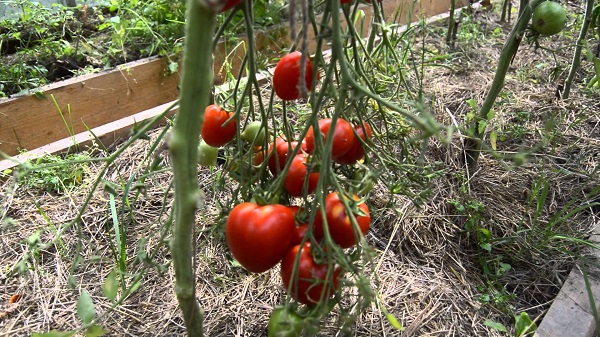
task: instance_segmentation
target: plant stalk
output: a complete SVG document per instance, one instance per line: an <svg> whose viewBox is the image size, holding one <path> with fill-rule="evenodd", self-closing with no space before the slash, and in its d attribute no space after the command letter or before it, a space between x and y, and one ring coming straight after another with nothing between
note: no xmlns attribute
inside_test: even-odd
<svg viewBox="0 0 600 337"><path fill-rule="evenodd" d="M581 61L581 54L583 47L584 41L592 19L592 14L594 7L594 0L587 0L587 4L583 20L584 20L578 37L577 42L568 76L565 82L563 92L561 96L562 99L568 99L570 92L571 87L577 71L580 65Z"/></svg>
<svg viewBox="0 0 600 337"><path fill-rule="evenodd" d="M179 110L169 142L169 149L173 160L175 224L171 246L175 276L175 291L183 316L188 336L203 336L203 314L195 295L195 276L193 268L194 242L193 230L196 210L204 201L204 193L198 188L197 169L197 149L199 141L199 134L203 120L203 112L209 101L213 83L212 52L211 46L216 24L216 13L198 0L191 0L187 2L185 41L180 86Z"/></svg>
<svg viewBox="0 0 600 337"><path fill-rule="evenodd" d="M454 29L455 21L455 16L456 0L450 0L450 8L448 26L448 30L446 36L446 43L449 44L452 40L452 33Z"/></svg>
<svg viewBox="0 0 600 337"><path fill-rule="evenodd" d="M479 155L482 147L482 143L488 121L488 115L503 87L506 74L513 58L516 54L535 7L545 0L532 0L522 9L522 13L517 21L504 45L500 55L498 66L492 84L480 110L473 120L471 126L474 130L473 135L465 141L465 150L466 160L469 172L473 173L477 170ZM480 127L480 122L486 123Z"/></svg>

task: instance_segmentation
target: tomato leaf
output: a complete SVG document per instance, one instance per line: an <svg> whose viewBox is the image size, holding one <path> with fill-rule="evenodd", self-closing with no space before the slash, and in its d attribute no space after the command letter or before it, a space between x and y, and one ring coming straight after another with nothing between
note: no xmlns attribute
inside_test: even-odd
<svg viewBox="0 0 600 337"><path fill-rule="evenodd" d="M490 135L490 143L493 150L497 150L497 133L496 131L492 131Z"/></svg>
<svg viewBox="0 0 600 337"><path fill-rule="evenodd" d="M77 332L75 331L58 331L55 330L44 333L32 333L32 337L69 337L75 334Z"/></svg>
<svg viewBox="0 0 600 337"><path fill-rule="evenodd" d="M486 127L487 127L487 121L484 120L480 120L478 124L478 131L481 135L484 132Z"/></svg>
<svg viewBox="0 0 600 337"><path fill-rule="evenodd" d="M508 332L507 328L503 325L503 324L492 321L493 320L486 319L483 324L495 330L502 332Z"/></svg>
<svg viewBox="0 0 600 337"><path fill-rule="evenodd" d="M106 279L102 286L103 294L104 292L105 297L112 301L116 298L118 289L118 283L116 277L116 271L113 269L109 274Z"/></svg>
<svg viewBox="0 0 600 337"><path fill-rule="evenodd" d="M386 318L391 325L398 330L403 331L406 329L403 326L392 313L387 313L386 316Z"/></svg>
<svg viewBox="0 0 600 337"><path fill-rule="evenodd" d="M96 314L95 306L91 297L87 290L83 290L79 299L77 303L77 313L80 319L86 324L90 323L94 318Z"/></svg>

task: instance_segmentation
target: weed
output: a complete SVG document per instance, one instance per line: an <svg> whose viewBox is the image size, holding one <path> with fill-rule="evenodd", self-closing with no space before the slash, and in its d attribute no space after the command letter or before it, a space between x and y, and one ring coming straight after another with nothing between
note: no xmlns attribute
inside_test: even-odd
<svg viewBox="0 0 600 337"><path fill-rule="evenodd" d="M20 183L27 187L27 188L61 194L81 184L84 176L87 170L87 164L85 161L91 158L91 154L86 152L70 154L63 157L56 155L46 155L34 160L28 160L22 165L17 173Z"/></svg>

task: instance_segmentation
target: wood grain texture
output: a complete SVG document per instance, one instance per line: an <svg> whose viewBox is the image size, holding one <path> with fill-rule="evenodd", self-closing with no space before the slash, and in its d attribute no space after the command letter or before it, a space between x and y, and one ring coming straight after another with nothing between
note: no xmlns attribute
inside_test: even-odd
<svg viewBox="0 0 600 337"><path fill-rule="evenodd" d="M19 149L31 150L84 131L151 108L176 99L178 95L177 86L180 77L176 74L168 76L163 75L166 63L163 59L152 58L126 64L108 72L89 75L60 82L42 88L46 98L41 99L32 95L4 101L0 105L0 151L10 155L16 155ZM64 121L50 96L53 96L63 113Z"/></svg>

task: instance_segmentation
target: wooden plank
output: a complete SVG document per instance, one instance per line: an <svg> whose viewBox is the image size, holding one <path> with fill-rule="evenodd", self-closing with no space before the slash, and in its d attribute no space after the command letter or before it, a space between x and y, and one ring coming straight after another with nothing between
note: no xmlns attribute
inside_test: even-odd
<svg viewBox="0 0 600 337"><path fill-rule="evenodd" d="M10 159L0 161L0 172L12 168L29 159L33 159L41 157L47 154L52 154L67 151L76 145L80 150L89 147L98 138L105 146L109 146L117 141L127 138L131 130L135 124L143 123L161 114L176 102L172 101L133 115L123 118L75 135L43 146L16 156ZM164 118L153 126L155 127L163 125L167 122L166 117L172 117L178 109L174 108L169 110Z"/></svg>
<svg viewBox="0 0 600 337"><path fill-rule="evenodd" d="M573 336L592 337L596 328L595 321L585 279L582 272L577 265L572 270L542 321L533 337L546 337ZM590 291L594 299L596 311L600 310L600 268L588 262L586 273L590 287ZM595 227L589 241L597 245L600 245L600 228ZM587 248L587 257L596 260L600 259L600 251L591 248Z"/></svg>
<svg viewBox="0 0 600 337"><path fill-rule="evenodd" d="M5 101L0 104L0 151L10 155L18 154L18 148L31 150L70 136L70 130L74 134L109 123L115 120L162 104L176 99L178 95L177 91L178 75L164 76L165 60L152 58L122 65L109 72L88 75L56 83L42 88L45 93L46 99L39 99L32 95ZM66 126L50 96L55 98L66 120Z"/></svg>

